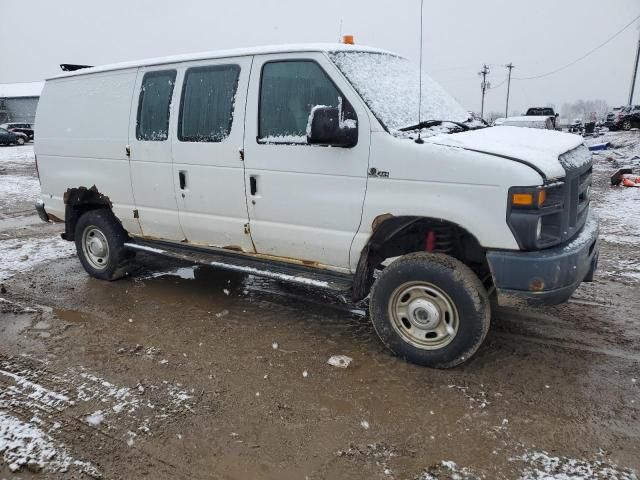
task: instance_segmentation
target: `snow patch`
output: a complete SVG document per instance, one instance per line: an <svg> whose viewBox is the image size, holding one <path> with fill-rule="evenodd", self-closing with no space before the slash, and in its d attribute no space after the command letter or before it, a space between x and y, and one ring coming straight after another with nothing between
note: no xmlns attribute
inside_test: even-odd
<svg viewBox="0 0 640 480"><path fill-rule="evenodd" d="M30 201L34 202L40 194L40 185L37 177L16 175L0 175L0 205L14 204L20 201L28 202Z"/></svg>
<svg viewBox="0 0 640 480"><path fill-rule="evenodd" d="M75 460L67 453L62 445L57 445L53 438L32 423L27 423L0 410L0 453L11 471L16 472L25 467L34 472L42 471L51 473L60 472L66 472L73 466L97 479L100 475L94 466L88 463Z"/></svg>
<svg viewBox="0 0 640 480"><path fill-rule="evenodd" d="M0 280L5 280L19 273L25 272L35 268L40 264L52 260L69 257L75 255L75 243L63 240L57 236L43 238L13 239L0 241Z"/></svg>
<svg viewBox="0 0 640 480"><path fill-rule="evenodd" d="M528 464L521 473L520 480L604 480L638 480L636 474L632 471L607 462L603 460L594 460L590 461L554 456L545 451L528 452L521 456L511 460L521 460Z"/></svg>

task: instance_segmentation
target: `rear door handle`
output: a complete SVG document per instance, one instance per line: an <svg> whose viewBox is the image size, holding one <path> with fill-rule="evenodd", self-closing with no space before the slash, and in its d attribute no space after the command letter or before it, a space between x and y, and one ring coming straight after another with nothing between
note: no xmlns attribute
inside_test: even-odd
<svg viewBox="0 0 640 480"><path fill-rule="evenodd" d="M180 188L181 190L185 190L186 186L186 171L179 171L179 176Z"/></svg>
<svg viewBox="0 0 640 480"><path fill-rule="evenodd" d="M250 176L250 191L252 196L255 196L257 193L257 178L254 176Z"/></svg>

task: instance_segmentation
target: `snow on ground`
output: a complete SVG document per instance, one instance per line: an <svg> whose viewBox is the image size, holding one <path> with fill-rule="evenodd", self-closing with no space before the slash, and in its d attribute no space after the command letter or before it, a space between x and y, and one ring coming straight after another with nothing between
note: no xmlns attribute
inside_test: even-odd
<svg viewBox="0 0 640 480"><path fill-rule="evenodd" d="M19 201L24 201L35 202L40 193L40 185L37 177L12 175L0 175L0 205L4 205L16 203Z"/></svg>
<svg viewBox="0 0 640 480"><path fill-rule="evenodd" d="M62 375L52 375L6 361L0 361L0 425L0 463L5 462L13 472L27 467L30 471L63 472L71 469L78 470L92 476L99 476L97 470L90 464L73 459L61 442L56 440L56 431L64 427L55 421L57 414L73 407L88 412L80 417L89 427L122 430L122 440L131 447L139 434L152 434L152 430L168 417L185 412L193 412L194 389L185 389L182 384L165 381L158 385L128 387L117 385L83 369L71 369ZM28 422L11 415L12 411L23 412L38 412Z"/></svg>
<svg viewBox="0 0 640 480"><path fill-rule="evenodd" d="M600 234L602 239L610 243L631 245L638 243L640 236L640 223L637 218L640 213L640 188L624 187L612 187L601 195L594 196L594 207L601 219L600 228ZM597 152L593 155L594 169L605 172L611 175L619 168L626 165L633 166L635 174L640 174L640 132L609 132L597 137L589 138L584 141L588 145L606 142L611 144L610 149Z"/></svg>
<svg viewBox="0 0 640 480"><path fill-rule="evenodd" d="M94 466L86 462L75 460L68 454L63 445L58 445L52 437L35 424L39 420L35 416L31 423L25 422L0 410L0 453L11 471L16 472L25 467L34 472L67 472L72 466L92 477L97 478L101 475Z"/></svg>
<svg viewBox="0 0 640 480"><path fill-rule="evenodd" d="M517 480L639 480L635 472L625 468L621 468L602 457L597 460L583 460L565 457L556 457L545 451L529 451L521 455L508 460L518 465L519 475ZM444 479L467 480L477 480L492 477L461 466L450 460L444 460L434 465L420 475L417 480L437 480Z"/></svg>
<svg viewBox="0 0 640 480"><path fill-rule="evenodd" d="M9 239L0 241L0 281L6 280L16 274L34 269L39 264L52 260L73 256L75 253L75 243L66 241L57 236L43 238Z"/></svg>
<svg viewBox="0 0 640 480"><path fill-rule="evenodd" d="M639 480L635 473L627 469L623 469L602 459L590 461L581 460L564 457L556 457L545 451L529 452L514 460L520 460L526 463L519 480Z"/></svg>
<svg viewBox="0 0 640 480"><path fill-rule="evenodd" d="M35 168L35 159L33 145L23 145L25 146L11 147L0 147L0 173L5 170L10 169L27 169L31 171Z"/></svg>

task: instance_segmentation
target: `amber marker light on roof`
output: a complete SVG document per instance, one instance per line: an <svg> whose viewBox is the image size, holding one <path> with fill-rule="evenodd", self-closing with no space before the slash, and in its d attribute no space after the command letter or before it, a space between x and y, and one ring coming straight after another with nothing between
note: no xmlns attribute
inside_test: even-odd
<svg viewBox="0 0 640 480"><path fill-rule="evenodd" d="M355 44L354 37L353 35L344 35L342 39L342 43L345 44L353 45Z"/></svg>

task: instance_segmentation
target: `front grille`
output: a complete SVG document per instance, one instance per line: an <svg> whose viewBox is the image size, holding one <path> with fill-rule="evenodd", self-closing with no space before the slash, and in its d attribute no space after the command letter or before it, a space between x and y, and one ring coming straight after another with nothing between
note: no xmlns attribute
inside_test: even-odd
<svg viewBox="0 0 640 480"><path fill-rule="evenodd" d="M592 166L591 153L586 146L582 145L561 155L559 160L566 172L565 180L564 203L565 207L563 211L561 226L560 230L562 242L569 240L583 227L587 217L590 201L590 192L592 181Z"/></svg>

